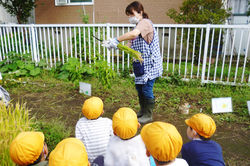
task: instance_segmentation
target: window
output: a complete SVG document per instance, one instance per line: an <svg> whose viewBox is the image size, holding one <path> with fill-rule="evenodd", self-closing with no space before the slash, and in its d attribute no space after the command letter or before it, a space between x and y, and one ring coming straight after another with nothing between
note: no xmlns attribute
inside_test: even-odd
<svg viewBox="0 0 250 166"><path fill-rule="evenodd" d="M93 5L94 4L94 0L55 0L55 5L57 6L72 5Z"/></svg>
<svg viewBox="0 0 250 166"><path fill-rule="evenodd" d="M248 8L248 0L233 0L231 1L232 5L232 14L235 15L246 15Z"/></svg>

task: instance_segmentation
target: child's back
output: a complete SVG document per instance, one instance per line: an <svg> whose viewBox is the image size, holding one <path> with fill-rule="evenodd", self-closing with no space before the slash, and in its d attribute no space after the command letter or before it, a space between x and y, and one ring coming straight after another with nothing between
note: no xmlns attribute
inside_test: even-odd
<svg viewBox="0 0 250 166"><path fill-rule="evenodd" d="M195 166L209 165L213 166L223 166L225 165L223 160L222 151L222 150L219 144L214 141L210 140L206 141L198 140L192 140L192 141L183 145L181 153L182 153L182 158L183 158L190 164L188 165Z"/></svg>
<svg viewBox="0 0 250 166"><path fill-rule="evenodd" d="M85 117L82 118L77 122L75 130L75 134L76 138L80 139L84 144L85 145L89 160L91 163L97 156L101 155L104 155L106 150L109 139L113 134L112 125L112 121L108 118L103 118L99 116L103 113L103 105L102 100L96 97L92 97L84 102L83 108L82 111Z"/></svg>
<svg viewBox="0 0 250 166"><path fill-rule="evenodd" d="M146 155L146 149L140 135L137 136L132 138L128 140L123 140L117 136L113 136L110 138L110 142L108 145L107 151L105 157L105 166L137 166L135 165L141 166L141 165L145 166L149 165L149 159Z"/></svg>

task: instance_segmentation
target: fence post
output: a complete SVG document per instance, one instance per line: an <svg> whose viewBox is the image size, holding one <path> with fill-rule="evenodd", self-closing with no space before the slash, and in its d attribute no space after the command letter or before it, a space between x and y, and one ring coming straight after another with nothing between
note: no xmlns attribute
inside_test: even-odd
<svg viewBox="0 0 250 166"><path fill-rule="evenodd" d="M206 27L206 33L205 42L203 61L202 69L202 73L201 82L204 83L205 79L206 65L207 58L208 48L209 42L210 28L210 24L207 24Z"/></svg>
<svg viewBox="0 0 250 166"><path fill-rule="evenodd" d="M38 62L37 51L36 42L36 38L34 30L34 24L31 24L31 37L32 41L33 55L34 59L36 63Z"/></svg>
<svg viewBox="0 0 250 166"><path fill-rule="evenodd" d="M111 38L110 37L110 23L108 23L106 24L107 32L107 39ZM109 66L110 64L110 51L111 50L107 49L107 60Z"/></svg>

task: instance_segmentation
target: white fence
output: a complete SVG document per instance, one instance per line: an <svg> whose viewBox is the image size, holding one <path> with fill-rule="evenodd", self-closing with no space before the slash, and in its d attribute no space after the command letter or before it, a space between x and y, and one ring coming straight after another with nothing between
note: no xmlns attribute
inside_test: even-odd
<svg viewBox="0 0 250 166"><path fill-rule="evenodd" d="M178 74L184 79L200 79L204 83L212 82L213 83L221 83L234 85L239 84L245 84L249 85L250 79L250 66L248 62L250 53L249 45L250 43L250 25L193 25L188 24L184 25L176 24L154 24L159 36L164 69L164 76L171 74ZM105 39L119 36L131 30L134 26L130 24L61 24L52 24L48 25L44 24L29 24L27 25L0 25L0 61L8 57L8 52L16 52L22 54L28 53L32 55L32 59L37 62L44 59L50 68L55 66L58 61L65 63L69 57L79 58L81 63L93 63L102 57L118 72L127 69L131 70L131 57L118 50L109 51L101 46L101 42L94 39L93 35L101 39Z"/></svg>

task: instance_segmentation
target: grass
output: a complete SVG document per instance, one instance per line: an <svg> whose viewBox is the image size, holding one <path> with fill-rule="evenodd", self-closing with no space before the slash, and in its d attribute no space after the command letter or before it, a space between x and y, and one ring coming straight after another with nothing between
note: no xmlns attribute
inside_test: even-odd
<svg viewBox="0 0 250 166"><path fill-rule="evenodd" d="M73 131L72 127L67 127L62 119L58 118L59 119L54 119L50 121L46 121L45 119L40 119L35 123L31 126L34 130L43 132L45 136L45 141L47 145L50 152L52 151L59 142L65 138L69 137L70 135Z"/></svg>
<svg viewBox="0 0 250 166"><path fill-rule="evenodd" d="M9 153L9 148L10 144L14 138L18 135L19 132L32 130L30 126L32 122L30 118L29 117L29 110L26 106L26 104L22 104L16 103L15 105L10 103L8 107L4 105L0 105L0 156L0 165L14 165L14 164L11 159Z"/></svg>

